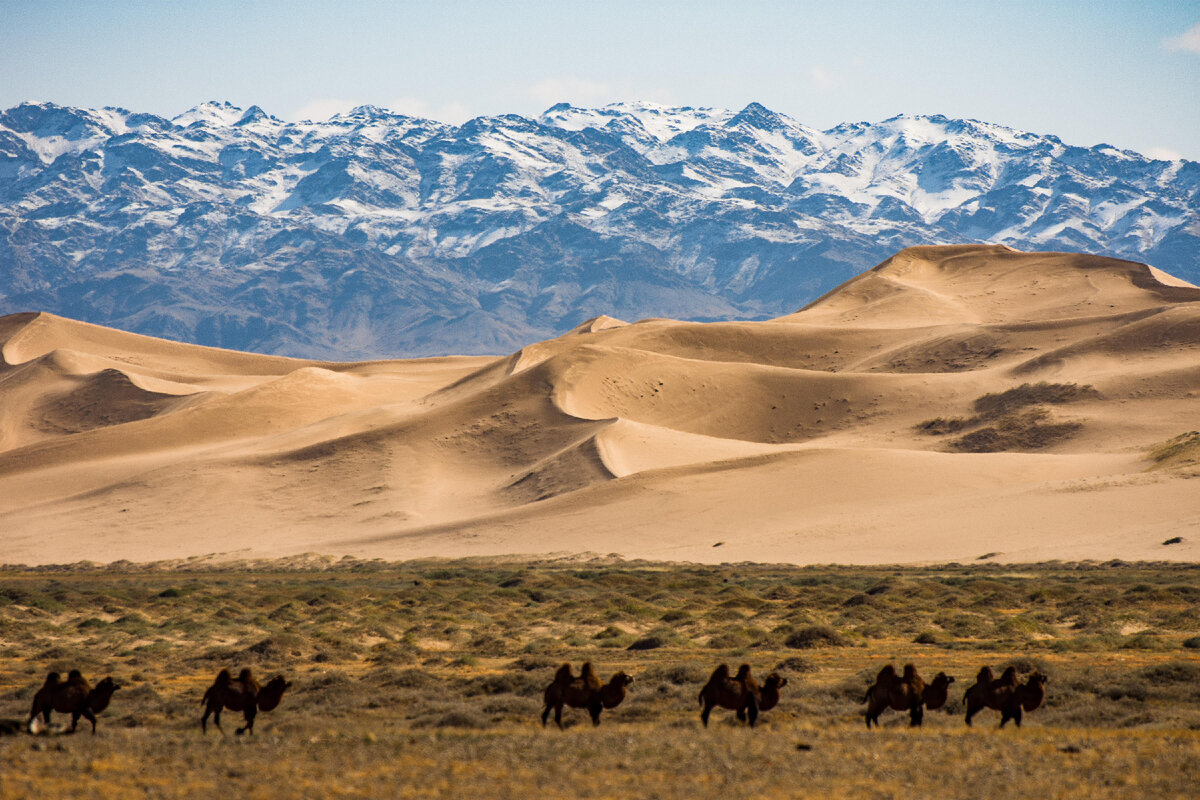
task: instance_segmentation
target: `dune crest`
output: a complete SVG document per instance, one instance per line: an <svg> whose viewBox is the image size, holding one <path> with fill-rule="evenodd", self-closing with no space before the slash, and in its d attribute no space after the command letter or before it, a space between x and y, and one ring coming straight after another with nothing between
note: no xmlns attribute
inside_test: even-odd
<svg viewBox="0 0 1200 800"><path fill-rule="evenodd" d="M631 324L601 316L508 356L335 363L262 356L161 341L40 313L0 317L0 537L10 562L149 560L215 553L281 557L309 551L393 558L562 552L610 552L632 557L702 561L893 562L999 559L1195 559L1200 556L1200 481L1194 458L1156 460L1151 456L1195 429L1200 397L1200 289L1145 265L1088 255L1018 252L1002 246L963 245L906 249L793 314L765 322L691 323L656 318Z"/></svg>

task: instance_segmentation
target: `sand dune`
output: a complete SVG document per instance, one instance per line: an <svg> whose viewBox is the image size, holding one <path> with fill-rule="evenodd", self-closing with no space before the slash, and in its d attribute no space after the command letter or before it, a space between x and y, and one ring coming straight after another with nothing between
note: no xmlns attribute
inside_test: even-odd
<svg viewBox="0 0 1200 800"><path fill-rule="evenodd" d="M1021 253L997 246L911 247L790 316L767 322L690 323L658 319L630 324L604 316L506 357L331 363L236 353L152 339L42 314L0 317L0 540L8 563L284 556L308 551L389 558L587 552L672 560L872 563L991 560L1200 558L1200 436L1176 438L1200 428L1200 289L1141 264L1085 255ZM1171 458L1155 459L1156 448L1174 438Z"/></svg>

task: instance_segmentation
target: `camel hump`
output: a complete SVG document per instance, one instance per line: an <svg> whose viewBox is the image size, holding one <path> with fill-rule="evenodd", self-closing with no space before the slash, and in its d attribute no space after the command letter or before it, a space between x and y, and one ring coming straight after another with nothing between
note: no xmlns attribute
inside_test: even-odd
<svg viewBox="0 0 1200 800"><path fill-rule="evenodd" d="M978 683L989 683L995 680L994 674L990 666L984 665L979 671L976 679Z"/></svg>
<svg viewBox="0 0 1200 800"><path fill-rule="evenodd" d="M741 664L735 677L736 680L746 681L750 676L751 668L749 664Z"/></svg>
<svg viewBox="0 0 1200 800"><path fill-rule="evenodd" d="M76 670L70 670L68 674L68 682L77 683L84 681L82 674L79 670L75 669Z"/></svg>
<svg viewBox="0 0 1200 800"><path fill-rule="evenodd" d="M573 671L569 663L563 663L557 670L554 677L553 682L558 684L569 683L574 679Z"/></svg>
<svg viewBox="0 0 1200 800"><path fill-rule="evenodd" d="M238 680L244 682L248 682L253 681L251 670L248 668L243 668L239 673Z"/></svg>
<svg viewBox="0 0 1200 800"><path fill-rule="evenodd" d="M905 665L903 669L903 676L905 680L910 680L918 675L914 665L910 663Z"/></svg>
<svg viewBox="0 0 1200 800"><path fill-rule="evenodd" d="M600 680L596 673L594 668L590 661L584 663L581 668L580 677L587 687L598 688L602 685Z"/></svg>
<svg viewBox="0 0 1200 800"><path fill-rule="evenodd" d="M1005 669L1000 678L1000 682L1004 684L1010 684L1015 685L1016 681L1016 668L1010 665Z"/></svg>
<svg viewBox="0 0 1200 800"><path fill-rule="evenodd" d="M730 667L726 664L720 664L714 671L710 677L710 682L726 679L730 677Z"/></svg>
<svg viewBox="0 0 1200 800"><path fill-rule="evenodd" d="M896 678L896 672L894 666L891 664L887 664L881 669L877 675L876 682L879 683L889 682Z"/></svg>
<svg viewBox="0 0 1200 800"><path fill-rule="evenodd" d="M215 684L222 687L226 686L231 682L232 678L228 669L221 669L215 679Z"/></svg>
<svg viewBox="0 0 1200 800"><path fill-rule="evenodd" d="M53 671L47 674L44 684L44 687L50 688L59 685L61 682L61 678L60 673Z"/></svg>

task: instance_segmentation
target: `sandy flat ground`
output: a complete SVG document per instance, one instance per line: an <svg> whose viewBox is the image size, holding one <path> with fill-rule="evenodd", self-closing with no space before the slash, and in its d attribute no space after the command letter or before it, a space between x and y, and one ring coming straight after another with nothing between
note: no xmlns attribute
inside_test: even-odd
<svg viewBox="0 0 1200 800"><path fill-rule="evenodd" d="M892 563L988 560L1200 559L1200 436L1186 436L1200 429L1200 290L1144 265L1093 256L1018 252L999 246L911 247L791 316L764 322L692 323L652 319L630 324L604 317L505 357L334 363L300 361L172 343L37 313L0 317L0 561L10 563L263 557L312 552L393 559L509 554L592 553L701 562Z"/></svg>

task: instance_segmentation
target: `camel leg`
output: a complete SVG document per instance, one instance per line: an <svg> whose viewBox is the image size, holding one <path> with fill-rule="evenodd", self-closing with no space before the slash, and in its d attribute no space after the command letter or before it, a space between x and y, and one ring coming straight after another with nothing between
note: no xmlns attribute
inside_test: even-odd
<svg viewBox="0 0 1200 800"><path fill-rule="evenodd" d="M1006 708L1002 710L1002 716L1000 725L1001 729L1010 719L1013 720L1018 728L1020 727L1022 714L1019 704L1015 709Z"/></svg>
<svg viewBox="0 0 1200 800"><path fill-rule="evenodd" d="M562 715L563 705L559 704L555 706L555 716L554 716L557 727L561 730L563 729L562 719Z"/></svg>
<svg viewBox="0 0 1200 800"><path fill-rule="evenodd" d="M75 710L72 714L72 721L69 733L75 733L77 728L77 722L81 715L81 712Z"/></svg>
<svg viewBox="0 0 1200 800"><path fill-rule="evenodd" d="M603 706L598 703L589 707L589 711L594 727L598 727L600 723L600 717Z"/></svg>
<svg viewBox="0 0 1200 800"><path fill-rule="evenodd" d="M758 710L757 703L751 695L746 705L746 710L750 728L754 728L758 715Z"/></svg>
<svg viewBox="0 0 1200 800"><path fill-rule="evenodd" d="M224 735L223 729L220 723L220 718L222 710L222 706L217 706L213 713L213 721L219 732Z"/></svg>
<svg viewBox="0 0 1200 800"><path fill-rule="evenodd" d="M965 717L965 721L968 726L971 726L972 722L971 721L973 716L981 710L982 706L975 706L968 704Z"/></svg>
<svg viewBox="0 0 1200 800"><path fill-rule="evenodd" d="M703 709L701 713L701 717L703 725L707 728L708 724L709 716L712 710L712 706L706 702Z"/></svg>
<svg viewBox="0 0 1200 800"><path fill-rule="evenodd" d="M246 706L244 714L246 725L236 730L234 735L240 735L244 733L248 733L252 735L254 721L257 711L256 705L252 704Z"/></svg>
<svg viewBox="0 0 1200 800"><path fill-rule="evenodd" d="M551 709L551 705L547 704L542 712L541 719L543 727L546 727Z"/></svg>
<svg viewBox="0 0 1200 800"><path fill-rule="evenodd" d="M922 726L924 709L922 703L916 700L910 708L910 727L918 727Z"/></svg>
<svg viewBox="0 0 1200 800"><path fill-rule="evenodd" d="M96 729L96 718L93 712L90 709L86 708L82 710L82 715L91 723L92 729L92 735L95 735Z"/></svg>

